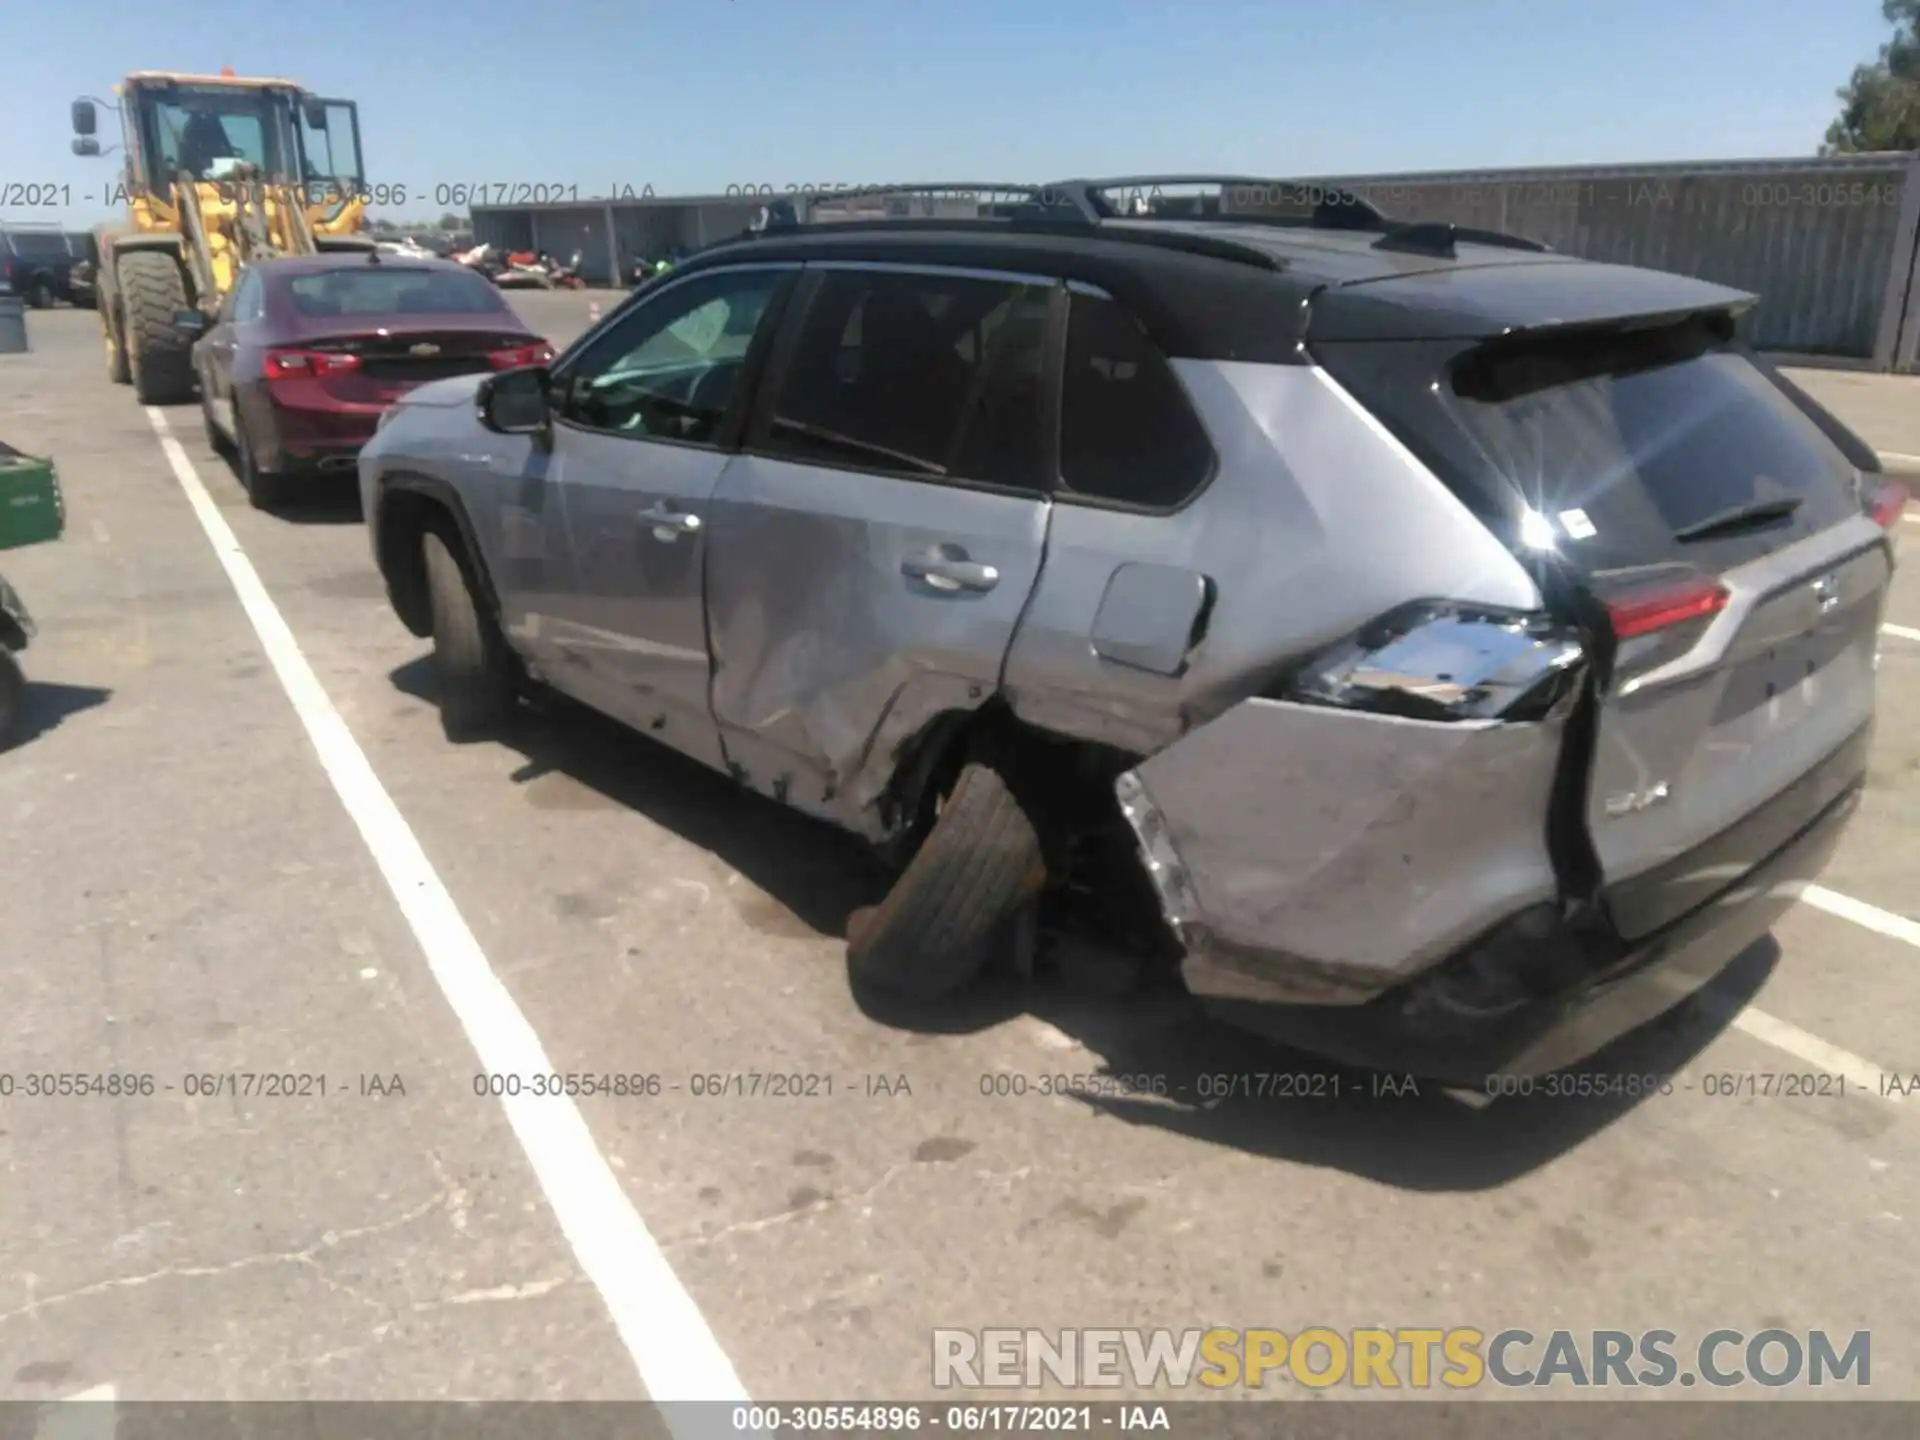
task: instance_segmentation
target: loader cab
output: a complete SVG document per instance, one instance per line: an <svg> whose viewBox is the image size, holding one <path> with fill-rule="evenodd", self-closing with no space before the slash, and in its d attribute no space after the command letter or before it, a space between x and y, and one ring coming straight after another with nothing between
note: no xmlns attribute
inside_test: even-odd
<svg viewBox="0 0 1920 1440"><path fill-rule="evenodd" d="M353 102L316 98L291 81L134 74L118 87L128 190L165 193L180 169L202 182L218 182L248 168L266 183L305 187L312 205L359 192L364 185L356 107ZM91 101L77 100L72 107L77 153L100 153L92 137L98 125Z"/></svg>

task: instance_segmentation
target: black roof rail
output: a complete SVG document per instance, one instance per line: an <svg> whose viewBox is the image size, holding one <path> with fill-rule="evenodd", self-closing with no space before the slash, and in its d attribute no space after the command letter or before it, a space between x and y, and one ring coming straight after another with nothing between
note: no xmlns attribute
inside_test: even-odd
<svg viewBox="0 0 1920 1440"><path fill-rule="evenodd" d="M1099 218L1130 218L1107 197L1112 191L1133 192L1129 199L1153 204L1155 190L1177 186L1218 186L1223 199L1258 202L1261 198L1296 194L1302 203L1313 197L1315 227L1383 231L1392 225L1386 214L1359 195L1333 186L1295 178L1208 174L1161 174L1058 181L1045 189L1073 197ZM1224 208L1216 211L1181 215L1177 218L1233 223L1262 223L1296 225L1298 220Z"/></svg>
<svg viewBox="0 0 1920 1440"><path fill-rule="evenodd" d="M741 238L774 240L783 236L868 233L1001 234L1046 235L1086 238L1091 232L1101 238L1230 261L1272 271L1286 270L1288 262L1282 257L1254 247L1210 235L1170 229L1094 227L1081 220L1015 217L995 218L874 217L828 223L775 225L749 231Z"/></svg>
<svg viewBox="0 0 1920 1440"><path fill-rule="evenodd" d="M1372 247L1376 249L1434 256L1440 258L1457 258L1456 244L1460 242L1488 245L1540 253L1551 253L1551 247L1542 242L1504 232L1459 226L1446 222L1414 222L1391 227Z"/></svg>
<svg viewBox="0 0 1920 1440"><path fill-rule="evenodd" d="M849 200L875 196L927 197L968 201L986 206L1023 205L1059 213L1048 216L1058 221L1084 225L1098 223L1098 214L1058 188L1017 182L958 181L882 184L804 193L798 197L810 218L815 211ZM796 223L805 223L796 214Z"/></svg>

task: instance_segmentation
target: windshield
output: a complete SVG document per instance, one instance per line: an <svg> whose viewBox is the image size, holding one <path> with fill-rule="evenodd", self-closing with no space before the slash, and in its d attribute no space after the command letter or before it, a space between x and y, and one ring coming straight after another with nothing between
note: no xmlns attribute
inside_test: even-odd
<svg viewBox="0 0 1920 1440"><path fill-rule="evenodd" d="M155 96L148 111L152 133L149 139L160 172L169 174L184 168L194 179L215 181L232 177L241 165L257 166L268 179L288 179L288 160L292 148L286 100L268 92L236 86L180 86Z"/></svg>

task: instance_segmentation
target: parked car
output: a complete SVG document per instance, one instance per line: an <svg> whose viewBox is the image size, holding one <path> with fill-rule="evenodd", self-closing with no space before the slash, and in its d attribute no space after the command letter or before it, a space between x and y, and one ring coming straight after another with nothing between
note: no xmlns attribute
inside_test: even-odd
<svg viewBox="0 0 1920 1440"><path fill-rule="evenodd" d="M550 364L422 386L396 405L359 458L369 537L399 618L432 644L449 736L486 735L527 687L553 687L775 799L875 842L900 868L886 900L849 927L855 978L932 999L972 981L1049 886L1146 895L1188 987L1224 1019L1334 1057L1464 1085L1563 1068L1685 997L1759 937L1828 857L1861 791L1874 712L1874 658L1900 503L1861 443L1735 338L1747 294L1671 274L1575 260L1513 236L1391 221L1363 205L1296 216L1134 215L1122 182L1065 186L1023 218L784 225L703 252L633 296Z"/></svg>
<svg viewBox="0 0 1920 1440"><path fill-rule="evenodd" d="M68 277L76 259L66 233L60 229L8 223L0 226L0 270L14 292L36 308L47 308L59 300L72 300Z"/></svg>
<svg viewBox="0 0 1920 1440"><path fill-rule="evenodd" d="M68 276L68 293L72 304L83 308L93 308L96 304L96 293L93 264L89 259L79 258L74 261Z"/></svg>
<svg viewBox="0 0 1920 1440"><path fill-rule="evenodd" d="M234 455L242 482L256 507L272 508L314 476L352 472L356 454L389 404L423 382L506 369L550 359L554 351L515 314L493 285L464 267L436 260L393 261L375 252L267 260L249 268L193 351L208 439Z"/></svg>

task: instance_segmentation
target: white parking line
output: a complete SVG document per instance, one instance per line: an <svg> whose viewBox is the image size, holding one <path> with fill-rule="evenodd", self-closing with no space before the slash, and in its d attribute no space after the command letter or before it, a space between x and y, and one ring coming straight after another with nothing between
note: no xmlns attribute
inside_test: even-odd
<svg viewBox="0 0 1920 1440"><path fill-rule="evenodd" d="M1920 629L1889 623L1881 626L1882 631L1904 639L1920 641Z"/></svg>
<svg viewBox="0 0 1920 1440"><path fill-rule="evenodd" d="M1920 948L1920 923L1897 914L1816 885L1808 885L1799 896L1803 901L1838 917L1914 947Z"/></svg>
<svg viewBox="0 0 1920 1440"><path fill-rule="evenodd" d="M1752 1006L1740 1009L1720 1002L1717 997L1708 997L1706 1003L1732 1028L1764 1042L1825 1073L1842 1075L1849 1085L1891 1103L1900 1104L1905 1097L1899 1089L1888 1091L1883 1082L1884 1068L1860 1056L1831 1045L1812 1034Z"/></svg>
<svg viewBox="0 0 1920 1440"><path fill-rule="evenodd" d="M146 411L167 459L229 578L332 784L382 873L485 1072L542 1075L555 1070L536 1032L503 985L406 821L322 686L242 547L157 407ZM651 1399L743 1402L748 1398L728 1358L619 1183L571 1098L504 1096L505 1114L582 1269L598 1288Z"/></svg>
<svg viewBox="0 0 1920 1440"><path fill-rule="evenodd" d="M1883 466L1890 463L1901 466L1916 468L1920 468L1920 456L1906 454L1895 452L1877 452Z"/></svg>

